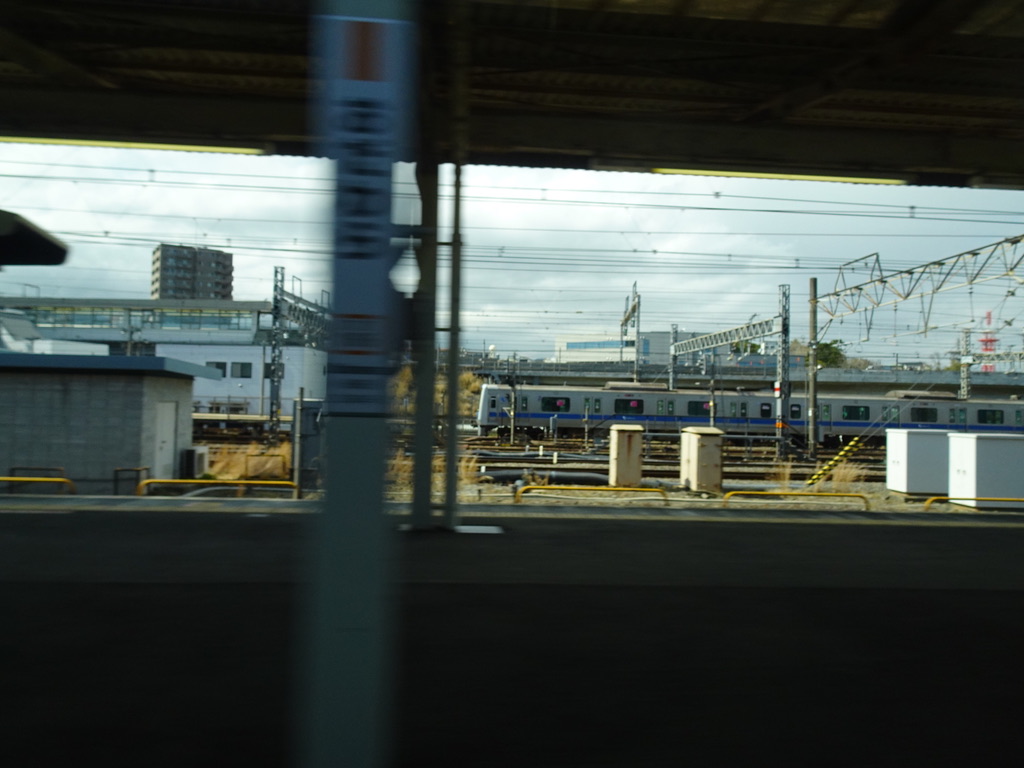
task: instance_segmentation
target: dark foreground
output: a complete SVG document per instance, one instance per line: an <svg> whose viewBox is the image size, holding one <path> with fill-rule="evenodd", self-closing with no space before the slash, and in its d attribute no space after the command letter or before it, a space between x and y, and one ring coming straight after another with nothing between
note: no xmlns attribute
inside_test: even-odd
<svg viewBox="0 0 1024 768"><path fill-rule="evenodd" d="M395 766L966 765L1018 764L1024 740L1024 527L785 522L486 519L506 526L505 535L405 534L400 538L394 744ZM309 516L85 511L71 514L0 513L0 763L4 766L288 766L293 638L302 528Z"/></svg>

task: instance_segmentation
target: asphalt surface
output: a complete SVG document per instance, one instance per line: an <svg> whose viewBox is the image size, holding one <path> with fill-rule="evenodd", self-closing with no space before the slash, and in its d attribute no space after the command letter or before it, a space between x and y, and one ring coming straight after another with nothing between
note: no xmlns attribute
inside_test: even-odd
<svg viewBox="0 0 1024 768"><path fill-rule="evenodd" d="M998 765L1019 763L1024 712L1024 528L1013 515L901 515L773 511L466 507L462 522L502 526L503 534L397 533L395 599L398 617L391 766L499 766L858 765ZM280 766L289 765L297 605L308 515L293 503L240 500L171 508L128 502L0 502L0 697L0 763L6 766Z"/></svg>

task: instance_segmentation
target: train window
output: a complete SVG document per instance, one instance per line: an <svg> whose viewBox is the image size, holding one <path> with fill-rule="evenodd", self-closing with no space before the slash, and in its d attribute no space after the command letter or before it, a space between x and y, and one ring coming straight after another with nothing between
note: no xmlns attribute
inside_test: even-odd
<svg viewBox="0 0 1024 768"><path fill-rule="evenodd" d="M570 411L570 399L565 397L541 397L541 411L546 412L566 412Z"/></svg>
<svg viewBox="0 0 1024 768"><path fill-rule="evenodd" d="M772 415L772 407L771 403L760 403L760 416L763 418L770 418Z"/></svg>
<svg viewBox="0 0 1024 768"><path fill-rule="evenodd" d="M862 406L842 405L842 419L847 420L851 420L866 421L870 419L869 410L869 406Z"/></svg>
<svg viewBox="0 0 1024 768"><path fill-rule="evenodd" d="M1004 424L1004 412L1000 409L978 409L978 424Z"/></svg>
<svg viewBox="0 0 1024 768"><path fill-rule="evenodd" d="M731 417L735 417L737 412L736 405L738 405L734 402L730 402L729 416Z"/></svg>
<svg viewBox="0 0 1024 768"><path fill-rule="evenodd" d="M669 415L673 415L675 412L675 401L670 399L667 403L668 413Z"/></svg>
<svg viewBox="0 0 1024 768"><path fill-rule="evenodd" d="M591 398L584 398L584 414L586 415L590 413L591 405Z"/></svg>
<svg viewBox="0 0 1024 768"><path fill-rule="evenodd" d="M949 411L949 424L966 424L966 409L962 408L951 408Z"/></svg>
<svg viewBox="0 0 1024 768"><path fill-rule="evenodd" d="M1015 423L1018 427L1024 425L1024 413L1020 410L1015 410Z"/></svg>
<svg viewBox="0 0 1024 768"><path fill-rule="evenodd" d="M911 407L910 412L910 419L912 422L925 423L936 423L938 420L938 413L937 408L923 407Z"/></svg>
<svg viewBox="0 0 1024 768"><path fill-rule="evenodd" d="M747 402L742 402L739 404L740 408L740 418L746 418L748 414L747 413Z"/></svg>
<svg viewBox="0 0 1024 768"><path fill-rule="evenodd" d="M709 403L706 401L687 401L687 414L690 416L706 416L709 410Z"/></svg>
<svg viewBox="0 0 1024 768"><path fill-rule="evenodd" d="M790 404L790 419L801 419L801 406L798 404Z"/></svg>
<svg viewBox="0 0 1024 768"><path fill-rule="evenodd" d="M601 413L601 400L595 397L593 405L593 413Z"/></svg>
<svg viewBox="0 0 1024 768"><path fill-rule="evenodd" d="M614 412L617 414L642 414L644 411L644 401L636 398L618 398L614 400Z"/></svg>
<svg viewBox="0 0 1024 768"><path fill-rule="evenodd" d="M496 409L497 405L497 398L492 396L489 401L489 408L492 410Z"/></svg>
<svg viewBox="0 0 1024 768"><path fill-rule="evenodd" d="M822 417L823 421L829 421L831 418L831 404L824 404L821 409Z"/></svg>
<svg viewBox="0 0 1024 768"><path fill-rule="evenodd" d="M528 396L523 395L520 399L520 409L523 413L528 410Z"/></svg>
<svg viewBox="0 0 1024 768"><path fill-rule="evenodd" d="M657 414L662 416L665 412L665 401L659 399L657 402Z"/></svg>

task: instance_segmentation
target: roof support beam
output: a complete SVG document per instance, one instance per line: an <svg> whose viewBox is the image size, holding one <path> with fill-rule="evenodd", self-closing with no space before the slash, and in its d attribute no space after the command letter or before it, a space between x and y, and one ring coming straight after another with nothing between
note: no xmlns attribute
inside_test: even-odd
<svg viewBox="0 0 1024 768"><path fill-rule="evenodd" d="M5 27L0 27L0 47L4 52L4 57L13 61L31 71L41 74L59 84L74 87L117 89L117 85L58 55L29 41Z"/></svg>
<svg viewBox="0 0 1024 768"><path fill-rule="evenodd" d="M917 55L940 37L950 34L977 10L977 0L907 0L890 19L893 34L882 36L878 44L829 67L810 82L775 95L755 106L740 119L747 122L769 119L783 119L852 85L865 72L894 66Z"/></svg>

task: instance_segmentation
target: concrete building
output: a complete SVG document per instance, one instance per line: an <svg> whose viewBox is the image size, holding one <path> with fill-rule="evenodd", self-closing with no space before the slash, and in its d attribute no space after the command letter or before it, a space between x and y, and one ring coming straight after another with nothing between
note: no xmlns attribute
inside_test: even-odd
<svg viewBox="0 0 1024 768"><path fill-rule="evenodd" d="M177 478L183 451L192 447L191 415L193 382L221 376L211 368L159 357L118 357L0 353L0 455L0 473L12 475L21 467L34 469L20 474L40 474L40 468L60 468L75 484L79 494L113 494L115 469L146 467L150 477ZM47 485L49 494L60 491Z"/></svg>
<svg viewBox="0 0 1024 768"><path fill-rule="evenodd" d="M269 414L270 382L269 378L270 348L264 345L219 345L157 344L157 355L215 369L221 373L223 377L196 379L192 397L192 412L200 413ZM299 347L286 347L281 351L284 374L281 385L282 401L288 403L298 397L301 389L304 399L320 399L325 397L327 354L322 350ZM286 414L290 414L290 405L283 409Z"/></svg>
<svg viewBox="0 0 1024 768"><path fill-rule="evenodd" d="M104 344L96 344L85 342L50 339L45 339L32 322L21 312L0 309L0 353L61 354L90 355L109 355L109 347Z"/></svg>
<svg viewBox="0 0 1024 768"><path fill-rule="evenodd" d="M109 345L111 355L154 356L157 343L234 344L253 344L270 335L272 304L268 301L238 301L182 299L164 300L140 299L72 299L37 297L0 297L0 310L16 310L34 325L44 339L89 342ZM302 338L290 332L286 343L303 343Z"/></svg>
<svg viewBox="0 0 1024 768"><path fill-rule="evenodd" d="M193 401L194 412L269 414L270 382L267 367L272 355L272 303L255 301L190 300L125 300L0 297L0 313L9 313L19 336L41 336L33 341L37 349L21 348L16 351L41 351L38 345L84 343L91 347L107 345L113 355L167 357L219 369L224 378L197 380ZM326 390L325 354L297 324L285 321L281 340L284 374L281 386L282 403L297 399L301 387L306 398L323 398Z"/></svg>
<svg viewBox="0 0 1024 768"><path fill-rule="evenodd" d="M610 336L606 334L576 334L556 337L556 349L553 361L558 363L634 361L635 357L636 342L634 338L621 339L617 336ZM640 365L668 365L670 361L671 332L667 331L649 331L640 333ZM698 364L699 354L692 354L678 360L678 365ZM679 331L676 339L681 341L701 335L702 333ZM727 354L724 347L715 352Z"/></svg>
<svg viewBox="0 0 1024 768"><path fill-rule="evenodd" d="M155 299L213 299L230 300L232 296L233 277L232 254L212 249L178 245L160 244L154 250L152 257L151 297Z"/></svg>

